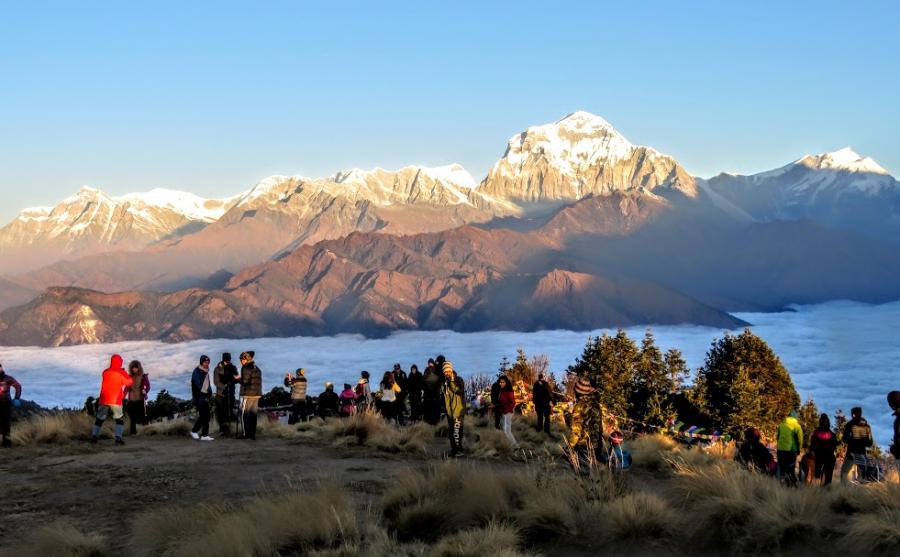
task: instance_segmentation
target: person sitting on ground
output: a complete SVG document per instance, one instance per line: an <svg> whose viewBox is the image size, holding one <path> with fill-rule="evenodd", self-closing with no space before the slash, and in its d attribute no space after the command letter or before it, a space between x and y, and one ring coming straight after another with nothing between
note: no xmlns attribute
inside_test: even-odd
<svg viewBox="0 0 900 557"><path fill-rule="evenodd" d="M399 394L401 389L394 379L394 374L386 371L380 384L379 411L386 420L390 422L396 418L399 398Z"/></svg>
<svg viewBox="0 0 900 557"><path fill-rule="evenodd" d="M241 390L240 394L241 400L241 422L243 433L241 438L255 441L259 407L259 402L262 396L262 372L255 362L255 351L245 351L240 356L240 361L242 365L240 378Z"/></svg>
<svg viewBox="0 0 900 557"><path fill-rule="evenodd" d="M126 390L127 407L127 411L130 421L130 434L134 436L137 432L137 424L146 425L146 407L147 397L150 390L150 385L149 376L143 370L142 365L138 360L133 360L129 365L129 373L132 379L132 386Z"/></svg>
<svg viewBox="0 0 900 557"><path fill-rule="evenodd" d="M116 354L111 357L110 366L102 374L101 388L95 422L91 429L91 442L94 443L98 441L102 426L107 417L111 414L115 422L114 431L115 443L120 446L125 444L122 438L124 431L124 421L123 402L125 389L131 387L133 383L131 376L122 367L123 359L120 355Z"/></svg>
<svg viewBox="0 0 900 557"><path fill-rule="evenodd" d="M293 378L290 373L285 374L284 382L284 386L289 388L291 392L292 410L289 420L289 424L294 424L300 421L307 421L308 416L307 405L307 388L308 382L303 368L298 368Z"/></svg>
<svg viewBox="0 0 900 557"><path fill-rule="evenodd" d="M871 428L866 419L862 417L862 409L858 407L851 408L851 419L846 425L843 432L842 441L847 447L846 453L840 471L841 483L848 483L850 474L855 467L855 460L864 460L868 449L874 444Z"/></svg>
<svg viewBox="0 0 900 557"><path fill-rule="evenodd" d="M548 434L550 433L551 399L551 390L549 382L546 381L543 374L539 374L532 388L532 398L537 418L536 430L543 431Z"/></svg>
<svg viewBox="0 0 900 557"><path fill-rule="evenodd" d="M887 397L889 406L893 411L894 417L892 443L890 447L890 453L894 456L897 467L898 474L900 474L900 391L891 391Z"/></svg>
<svg viewBox="0 0 900 557"><path fill-rule="evenodd" d="M510 379L505 375L501 375L498 380L500 390L497 407L502 417L502 430L513 447L518 449L518 444L512 432L512 419L515 411L516 401L514 390Z"/></svg>
<svg viewBox="0 0 900 557"><path fill-rule="evenodd" d="M826 486L831 483L836 460L835 453L837 446L837 439L831 428L830 420L828 414L822 413L819 419L818 426L811 435L809 447L814 456L814 478L821 481L822 485Z"/></svg>
<svg viewBox="0 0 900 557"><path fill-rule="evenodd" d="M196 440L207 441L211 441L214 439L209 436L209 429L211 413L210 402L212 395L212 388L209 374L210 358L203 354L200 358L199 364L193 371L191 380L192 394L192 401L198 412L198 416L191 431L191 437Z"/></svg>
<svg viewBox="0 0 900 557"><path fill-rule="evenodd" d="M216 416L220 435L230 435L230 424L234 421L235 389L240 380L240 375L235 365L232 364L232 357L230 353L223 353L222 358L215 368L213 374L216 391Z"/></svg>
<svg viewBox="0 0 900 557"><path fill-rule="evenodd" d="M348 417L354 414L356 408L355 404L356 394L350 383L345 383L342 391L339 396L340 410L340 415L343 417Z"/></svg>
<svg viewBox="0 0 900 557"><path fill-rule="evenodd" d="M21 384L14 378L6 373L1 363L0 365L0 436L2 436L2 447L9 448L12 446L11 435L12 407L18 407L22 404L20 399L22 390ZM10 396L10 392L15 390L15 394L14 398Z"/></svg>
<svg viewBox="0 0 900 557"><path fill-rule="evenodd" d="M796 466L798 456L802 447L803 435L802 428L798 420L796 411L792 411L784 419L778 427L777 432L777 455L779 478L789 486L798 486L798 480Z"/></svg>
<svg viewBox="0 0 900 557"><path fill-rule="evenodd" d="M744 434L744 440L741 444L739 449L738 456L740 462L752 470L765 474L771 475L775 473L775 463L774 458L768 448L762 443L760 431L756 428L748 428Z"/></svg>
<svg viewBox="0 0 900 557"><path fill-rule="evenodd" d="M319 395L317 409L319 417L323 419L323 420L329 417L335 417L339 416L340 408L339 396L334 391L334 385L330 382L325 382L325 391Z"/></svg>

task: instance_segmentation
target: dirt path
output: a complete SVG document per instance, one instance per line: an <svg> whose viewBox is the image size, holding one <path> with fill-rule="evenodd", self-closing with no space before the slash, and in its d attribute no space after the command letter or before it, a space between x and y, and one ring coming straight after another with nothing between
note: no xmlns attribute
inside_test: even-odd
<svg viewBox="0 0 900 557"><path fill-rule="evenodd" d="M0 489L3 493L0 511L0 538L63 518L77 525L89 526L114 535L119 525L129 523L138 512L164 505L219 501L276 492L288 486L323 480L334 480L353 492L354 497L363 506L384 489L384 484L395 474L427 464L424 458L397 458L350 449L341 449L293 440L261 439L254 442L225 439L204 443L182 438L150 437L128 437L126 447L117 447L107 440L95 446L84 443L22 448L0 452Z"/></svg>

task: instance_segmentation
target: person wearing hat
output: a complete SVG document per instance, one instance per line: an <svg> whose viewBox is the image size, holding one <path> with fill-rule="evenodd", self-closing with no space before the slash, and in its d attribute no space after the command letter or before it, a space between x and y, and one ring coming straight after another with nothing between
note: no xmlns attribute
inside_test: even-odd
<svg viewBox="0 0 900 557"><path fill-rule="evenodd" d="M305 422L308 420L307 402L307 388L308 382L303 368L298 368L293 378L289 372L285 375L284 382L284 386L290 389L291 393L292 407L292 411L289 423L294 424L301 420Z"/></svg>
<svg viewBox="0 0 900 557"><path fill-rule="evenodd" d="M325 391L319 395L317 408L319 417L323 419L323 420L329 417L337 417L340 411L339 407L340 405L339 396L334 391L334 386L332 382L325 382Z"/></svg>
<svg viewBox="0 0 900 557"><path fill-rule="evenodd" d="M0 366L0 436L2 436L2 447L7 448L12 447L11 436L11 410L13 406L19 407L21 403L20 398L22 389L20 383L14 378L6 373L1 363ZM11 390L15 390L15 398L10 396Z"/></svg>
<svg viewBox="0 0 900 557"><path fill-rule="evenodd" d="M466 398L464 381L453 368L451 362L443 361L442 368L444 379L442 387L442 394L449 427L451 451L449 456L456 457L464 454L463 443L463 424L466 408Z"/></svg>
<svg viewBox="0 0 900 557"><path fill-rule="evenodd" d="M888 403L894 414L893 432L892 443L890 447L890 453L894 456L898 471L900 474L900 391L891 391L887 397Z"/></svg>
<svg viewBox="0 0 900 557"><path fill-rule="evenodd" d="M855 467L855 461L865 458L868 448L872 446L874 442L871 428L866 419L862 417L862 411L861 407L855 407L851 409L851 419L845 426L842 437L842 441L847 447L840 471L840 475L841 483L847 483L851 472Z"/></svg>
<svg viewBox="0 0 900 557"><path fill-rule="evenodd" d="M240 378L241 390L240 394L241 400L241 422L243 433L241 439L255 440L257 425L259 402L262 396L262 372L254 361L255 351L245 351L240 356L240 361L242 365Z"/></svg>
<svg viewBox="0 0 900 557"><path fill-rule="evenodd" d="M441 371L437 368L435 359L429 359L422 379L423 389L423 399L422 404L423 416L423 420L430 425L437 425L440 420L441 408L441 403L440 399L442 382Z"/></svg>
<svg viewBox="0 0 900 557"><path fill-rule="evenodd" d="M587 406L589 402L588 398L595 390L590 381L587 377L578 377L574 384L575 401L572 408L571 422L571 429L569 442L569 446L574 449L576 447L584 449L587 443L589 436L584 427L584 418Z"/></svg>
<svg viewBox="0 0 900 557"><path fill-rule="evenodd" d="M216 366L213 374L216 391L216 416L220 435L230 435L230 426L234 419L235 395L235 387L240 380L240 376L236 367L232 362L232 357L230 353L223 353L221 360Z"/></svg>
<svg viewBox="0 0 900 557"><path fill-rule="evenodd" d="M126 370L122 367L123 359L120 355L114 354L111 358L109 367L102 372L101 388L95 420L91 430L91 443L97 443L104 422L111 413L115 423L114 430L115 443L120 446L125 444L122 438L124 431L124 416L123 405L125 390L133 385L133 380Z"/></svg>
<svg viewBox="0 0 900 557"><path fill-rule="evenodd" d="M796 465L798 456L800 452L804 438L802 428L798 420L798 413L792 410L778 426L776 437L776 452L779 478L788 485L796 487L798 483Z"/></svg>
<svg viewBox="0 0 900 557"><path fill-rule="evenodd" d="M355 403L356 401L356 394L350 383L345 383L339 396L340 412L340 417L348 417L354 414L356 409Z"/></svg>
<svg viewBox="0 0 900 557"><path fill-rule="evenodd" d="M196 440L207 441L211 441L214 439L209 436L210 414L210 401L212 394L212 388L209 375L210 359L207 355L202 355L199 360L199 364L192 373L191 383L192 391L192 401L198 411L198 416L191 431L191 437Z"/></svg>

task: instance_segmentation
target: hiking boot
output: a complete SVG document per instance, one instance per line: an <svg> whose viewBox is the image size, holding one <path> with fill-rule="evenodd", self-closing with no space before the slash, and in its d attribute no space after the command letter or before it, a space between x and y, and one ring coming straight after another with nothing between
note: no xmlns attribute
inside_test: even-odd
<svg viewBox="0 0 900 557"><path fill-rule="evenodd" d="M212 441L215 439L210 436L206 435L208 436L204 436L200 437L200 441Z"/></svg>
<svg viewBox="0 0 900 557"><path fill-rule="evenodd" d="M124 440L120 437L117 437L115 440L115 444L118 445L123 445L124 447L125 443Z"/></svg>
<svg viewBox="0 0 900 557"><path fill-rule="evenodd" d="M199 434L195 432L191 431L190 433L191 437L195 440L199 440L200 438Z"/></svg>

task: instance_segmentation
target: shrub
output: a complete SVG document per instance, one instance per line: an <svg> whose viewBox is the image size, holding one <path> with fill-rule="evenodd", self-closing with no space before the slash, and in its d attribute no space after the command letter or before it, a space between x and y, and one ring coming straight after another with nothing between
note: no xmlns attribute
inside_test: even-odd
<svg viewBox="0 0 900 557"><path fill-rule="evenodd" d="M16 544L0 551L0 556L5 557L104 557L114 555L108 549L105 538L97 533L85 533L70 524L61 522L39 527L29 533L28 539L20 544Z"/></svg>
<svg viewBox="0 0 900 557"><path fill-rule="evenodd" d="M484 527L466 530L452 534L440 540L428 553L429 557L482 557L488 555L495 557L519 557L524 555L517 550L519 541L517 531L511 527L492 523Z"/></svg>
<svg viewBox="0 0 900 557"><path fill-rule="evenodd" d="M90 429L94 420L86 414L78 412L60 412L39 415L18 423L12 430L12 439L14 443L22 445L67 443L73 441L86 441L90 439ZM108 431L104 431L104 435L108 435Z"/></svg>

